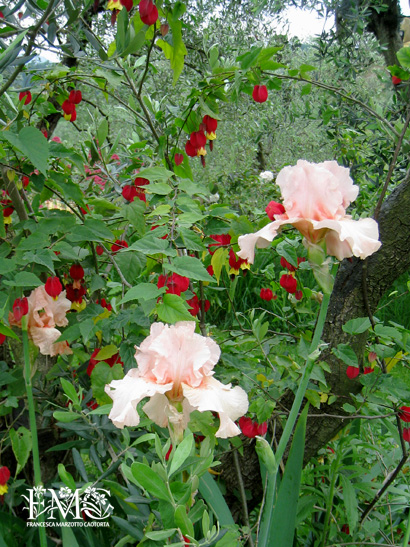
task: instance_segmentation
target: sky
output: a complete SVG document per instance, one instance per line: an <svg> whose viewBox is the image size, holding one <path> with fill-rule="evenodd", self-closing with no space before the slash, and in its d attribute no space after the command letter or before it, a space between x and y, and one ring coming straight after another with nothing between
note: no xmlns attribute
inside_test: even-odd
<svg viewBox="0 0 410 547"><path fill-rule="evenodd" d="M288 35L291 37L297 36L301 40L305 39L311 36L320 35L323 30L329 31L334 24L334 16L329 17L327 21L323 19L318 18L316 12L304 10L295 7L291 7L286 10L286 14L289 22L289 30ZM410 17L410 0L400 0L400 4L403 15Z"/></svg>

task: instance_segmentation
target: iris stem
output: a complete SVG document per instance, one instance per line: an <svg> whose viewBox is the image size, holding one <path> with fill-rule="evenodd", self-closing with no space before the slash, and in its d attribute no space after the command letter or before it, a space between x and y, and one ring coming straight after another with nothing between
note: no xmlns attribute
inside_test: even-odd
<svg viewBox="0 0 410 547"><path fill-rule="evenodd" d="M31 369L29 347L29 342L27 328L27 314L21 319L24 357L24 374L29 412L29 420L32 437L32 450L35 486L39 486L42 484L41 477L40 457L39 453L37 429L35 407L31 379ZM45 528L41 526L39 528L40 543L41 547L47 547L47 540ZM40 522L44 522L44 516L42 513L39 517Z"/></svg>

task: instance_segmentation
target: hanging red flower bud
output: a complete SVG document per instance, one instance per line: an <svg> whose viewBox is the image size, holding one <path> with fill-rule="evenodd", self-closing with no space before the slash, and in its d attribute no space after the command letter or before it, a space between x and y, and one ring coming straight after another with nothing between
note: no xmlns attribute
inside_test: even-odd
<svg viewBox="0 0 410 547"><path fill-rule="evenodd" d="M158 19L158 12L157 7L153 4L152 0L141 0L138 7L141 21L149 26L154 24Z"/></svg>
<svg viewBox="0 0 410 547"><path fill-rule="evenodd" d="M73 264L70 268L69 273L73 280L80 280L84 278L84 270L80 264Z"/></svg>
<svg viewBox="0 0 410 547"><path fill-rule="evenodd" d="M195 147L193 146L189 140L188 140L185 146L185 150L188 156L193 157L194 157L197 155Z"/></svg>
<svg viewBox="0 0 410 547"><path fill-rule="evenodd" d="M392 82L394 86L399 85L402 81L399 77L395 76L392 76Z"/></svg>
<svg viewBox="0 0 410 547"><path fill-rule="evenodd" d="M280 284L288 293L293 294L296 292L297 288L297 280L291 275L283 274L280 279Z"/></svg>
<svg viewBox="0 0 410 547"><path fill-rule="evenodd" d="M2 466L1 468L0 466L0 496L3 496L6 492L7 494L8 488L7 483L10 478L11 475L9 470L6 466Z"/></svg>
<svg viewBox="0 0 410 547"><path fill-rule="evenodd" d="M20 92L19 97L19 101L21 102L24 98L24 105L26 105L30 103L32 99L32 96L30 91L23 91L25 92Z"/></svg>
<svg viewBox="0 0 410 547"><path fill-rule="evenodd" d="M45 290L48 295L55 299L61 294L63 288L61 283L58 277L49 277L46 281L45 286Z"/></svg>
<svg viewBox="0 0 410 547"><path fill-rule="evenodd" d="M257 422L252 420L251 418L242 416L239 420L239 426L243 434L244 435L249 438L254 438L257 436L261 436L266 434L267 430L267 421L260 424Z"/></svg>
<svg viewBox="0 0 410 547"><path fill-rule="evenodd" d="M139 187L143 186L148 185L150 181L148 179L141 177L136 177L134 181L134 185L137 187Z"/></svg>
<svg viewBox="0 0 410 547"><path fill-rule="evenodd" d="M23 188L26 188L29 184L30 180L28 176L24 175L23 177L22 175L22 182Z"/></svg>
<svg viewBox="0 0 410 547"><path fill-rule="evenodd" d="M71 90L70 92L68 101L74 104L79 104L82 100L82 92L79 90Z"/></svg>
<svg viewBox="0 0 410 547"><path fill-rule="evenodd" d="M273 299L274 295L273 296L273 291L269 288L261 288L260 293L260 297L262 300L269 301Z"/></svg>
<svg viewBox="0 0 410 547"><path fill-rule="evenodd" d="M275 215L280 215L285 213L285 209L283 205L277 202L273 201L272 201L266 206L265 211L270 219L271 221L275 220Z"/></svg>
<svg viewBox="0 0 410 547"><path fill-rule="evenodd" d="M127 9L127 13L128 11L129 13L133 6L133 0L120 0L121 5L123 6Z"/></svg>
<svg viewBox="0 0 410 547"><path fill-rule="evenodd" d="M192 132L190 136L190 141L193 147L199 150L205 147L206 143L206 137L203 131L195 131L197 132Z"/></svg>
<svg viewBox="0 0 410 547"><path fill-rule="evenodd" d="M410 442L410 428L403 428L403 440L409 442Z"/></svg>
<svg viewBox="0 0 410 547"><path fill-rule="evenodd" d="M375 370L371 367L364 367L364 374L367 374L375 372L373 371Z"/></svg>
<svg viewBox="0 0 410 547"><path fill-rule="evenodd" d="M0 333L0 345L1 345L5 342L6 338L6 335Z"/></svg>
<svg viewBox="0 0 410 547"><path fill-rule="evenodd" d="M17 322L20 321L23 316L28 314L29 309L27 297L22 297L24 298L18 298L14 301L13 306L13 311L14 317Z"/></svg>
<svg viewBox="0 0 410 547"><path fill-rule="evenodd" d="M281 257L280 262L281 266L287 269L291 272L292 272L296 271L297 267L296 267L291 264L283 257Z"/></svg>
<svg viewBox="0 0 410 547"><path fill-rule="evenodd" d="M183 154L179 153L177 153L176 155L175 153L174 159L175 165L178 166L182 163L184 158Z"/></svg>
<svg viewBox="0 0 410 547"><path fill-rule="evenodd" d="M409 423L410 421L410 407L403 406L399 408L399 412L398 415L401 420L407 423Z"/></svg>
<svg viewBox="0 0 410 547"><path fill-rule="evenodd" d="M168 34L169 30L169 25L166 21L166 23L162 23L160 27L160 31L163 38L164 37Z"/></svg>
<svg viewBox="0 0 410 547"><path fill-rule="evenodd" d="M369 353L368 358L369 363L370 363L374 362L377 358L377 354L373 351Z"/></svg>
<svg viewBox="0 0 410 547"><path fill-rule="evenodd" d="M359 371L360 372L358 367L350 366L348 366L346 370L346 375L347 375L349 379L353 379L357 377L359 375Z"/></svg>
<svg viewBox="0 0 410 547"><path fill-rule="evenodd" d="M101 256L104 252L104 250L102 246L98 245L96 247L96 251L97 255Z"/></svg>
<svg viewBox="0 0 410 547"><path fill-rule="evenodd" d="M255 101L255 102L262 103L266 101L268 97L268 92L266 86L264 85L258 86L260 85L255 85L253 91L252 96Z"/></svg>
<svg viewBox="0 0 410 547"><path fill-rule="evenodd" d="M303 292L300 290L298 290L294 293L295 295L296 300L300 301L303 297Z"/></svg>

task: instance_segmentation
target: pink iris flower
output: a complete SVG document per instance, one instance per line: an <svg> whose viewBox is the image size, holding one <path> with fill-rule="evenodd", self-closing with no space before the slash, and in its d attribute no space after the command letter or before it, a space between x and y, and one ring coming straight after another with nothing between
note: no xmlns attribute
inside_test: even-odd
<svg viewBox="0 0 410 547"><path fill-rule="evenodd" d="M196 410L202 412L207 410L219 413L220 425L216 437L226 438L240 434L240 428L233 422L248 411L248 396L242 388L224 384L213 378L213 369L220 356L220 348L212 339L195 333L195 322L179 322L174 325L166 325L162 323L154 323L151 327L150 334L137 349L135 356L138 367L130 370L123 379L113 381L105 387L105 391L113 400L113 406L109 416L115 426L121 429L125 426L137 426L141 420L136 407L146 396L151 398L142 408L148 417L161 427L169 426L176 434L186 428L190 418L190 413Z"/></svg>
<svg viewBox="0 0 410 547"><path fill-rule="evenodd" d="M66 341L55 342L61 336L61 332L55 326L65 326L69 324L65 314L71 309L71 302L66 297L66 292L64 291L59 294L57 298L54 298L47 293L44 285L33 290L27 299L29 307L28 314L28 332L35 345L38 346L41 354L53 356L60 354L71 354L72 352ZM9 325L21 326L21 321L17 321L12 313L9 313Z"/></svg>
<svg viewBox="0 0 410 547"><path fill-rule="evenodd" d="M353 220L346 212L346 208L356 199L359 189L353 182L349 175L349 169L339 166L336 161L328 161L317 164L310 163L304 160L299 160L296 166L282 168L276 181L281 190L285 212L281 214L274 214L274 221L268 224L256 233L240 236L238 242L241 249L238 255L253 264L255 248L266 248L274 238L283 225L291 224L303 235L308 244L318 244L325 243L328 254L336 257L340 260L354 255L363 259L377 251L381 245L378 239L378 226L375 220L368 218Z"/></svg>

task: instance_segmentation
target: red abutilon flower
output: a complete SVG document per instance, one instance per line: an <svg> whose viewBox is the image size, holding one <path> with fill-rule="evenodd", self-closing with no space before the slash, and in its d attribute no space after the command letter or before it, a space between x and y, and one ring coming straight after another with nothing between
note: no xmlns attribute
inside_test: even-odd
<svg viewBox="0 0 410 547"><path fill-rule="evenodd" d="M292 272L296 271L297 267L296 267L291 264L283 257L281 257L280 262L281 266L285 268L290 272Z"/></svg>
<svg viewBox="0 0 410 547"><path fill-rule="evenodd" d="M76 105L68 100L65 100L62 104L62 109L64 113L64 118L68 121L74 122L75 121L77 116L76 111Z"/></svg>
<svg viewBox="0 0 410 547"><path fill-rule="evenodd" d="M128 244L125 240L121 240L117 239L113 245L111 247L111 251L114 253L116 253L122 249L127 248L128 248Z"/></svg>
<svg viewBox="0 0 410 547"><path fill-rule="evenodd" d="M69 94L69 96L68 101L76 105L81 103L82 99L82 94L81 90L71 90Z"/></svg>
<svg viewBox="0 0 410 547"><path fill-rule="evenodd" d="M102 298L101 301L100 305L104 308L105 308L109 311L112 311L112 306L109 302L108 304L105 298ZM99 299L95 300L96 304L99 304Z"/></svg>
<svg viewBox="0 0 410 547"><path fill-rule="evenodd" d="M234 249L230 249L229 252L229 265L231 269L230 268L229 274L238 275L240 272L240 270L250 269L250 266L247 260L241 258L237 256L233 250Z"/></svg>
<svg viewBox="0 0 410 547"><path fill-rule="evenodd" d="M208 236L218 242L216 243L212 243L208 245L208 249L210 254L213 255L217 248L221 246L226 246L230 245L231 240L231 236L228 234L217 234ZM211 247L216 247L215 249L211 250Z"/></svg>
<svg viewBox="0 0 410 547"><path fill-rule="evenodd" d="M30 180L28 176L24 175L22 177L22 182L23 188L26 188L29 184Z"/></svg>
<svg viewBox="0 0 410 547"><path fill-rule="evenodd" d="M378 239L378 226L375 220L368 218L354 220L346 213L346 209L357 196L359 188L355 186L349 175L349 169L340 166L334 161L328 161L318 164L313 164L301 159L296 165L283 168L278 175L276 181L281 190L285 214L275 215L275 219L256 233L239 236L238 243L241 249L238 255L253 264L255 249L267 247L276 236L283 225L291 224L303 235L308 246L325 244L329 255L335 256L340 260L354 255L363 259L377 251L381 245Z"/></svg>
<svg viewBox="0 0 410 547"><path fill-rule="evenodd" d="M198 297L195 293L194 295L191 299L187 300L187 303L190 307L189 311L192 316L197 316L201 308L200 302ZM209 300L205 300L204 305L204 312L208 311L210 307L210 304Z"/></svg>
<svg viewBox="0 0 410 547"><path fill-rule="evenodd" d="M179 296L189 288L189 278L180 275L175 273L171 273L173 274L169 276L164 275L160 275L158 279L157 286L159 288L166 286L167 288L166 293L171 294L175 294Z"/></svg>
<svg viewBox="0 0 410 547"><path fill-rule="evenodd" d="M140 0L139 7L138 5L141 21L149 26L154 24L158 19L158 12L157 7L153 4L152 0Z"/></svg>
<svg viewBox="0 0 410 547"><path fill-rule="evenodd" d="M97 255L101 256L104 252L104 250L102 246L101 245L97 245L96 247L96 251Z"/></svg>
<svg viewBox="0 0 410 547"><path fill-rule="evenodd" d="M1 468L0 466L0 496L3 496L6 492L7 494L8 488L7 483L10 478L11 475L9 470L6 466L2 466Z"/></svg>
<svg viewBox="0 0 410 547"><path fill-rule="evenodd" d="M364 367L364 374L366 374L373 373L374 371L374 367L373 369L370 365L369 367Z"/></svg>
<svg viewBox="0 0 410 547"><path fill-rule="evenodd" d="M104 390L113 400L113 406L109 416L116 427L137 426L141 420L136 407L146 396L151 399L142 407L148 417L161 427L170 426L171 434L179 440L190 419L190 414L195 410L202 412L209 410L219 413L220 425L215 437L226 438L238 435L240 431L234 421L247 412L248 406L248 398L244 390L238 386L232 388L215 379L213 369L220 357L220 348L211 338L195 333L196 322L178 322L174 325L155 323L151 325L150 334L137 348L135 356L138 367L130 370L122 380L113 380Z"/></svg>
<svg viewBox="0 0 410 547"><path fill-rule="evenodd" d="M6 338L6 335L0 333L0 345L1 345L5 342Z"/></svg>
<svg viewBox="0 0 410 547"><path fill-rule="evenodd" d="M280 279L280 284L287 292L291 294L295 294L297 290L297 280L292 275L288 274L283 274Z"/></svg>
<svg viewBox="0 0 410 547"><path fill-rule="evenodd" d="M348 366L346 370L346 375L347 375L349 379L353 379L357 377L359 375L359 371L360 372L358 367L350 366Z"/></svg>
<svg viewBox="0 0 410 547"><path fill-rule="evenodd" d="M204 115L202 123L205 125L206 137L208 140L212 140L216 139L216 131L218 123L218 121L208 115Z"/></svg>
<svg viewBox="0 0 410 547"><path fill-rule="evenodd" d="M271 200L265 209L265 211L270 219L271 221L275 220L275 215L281 215L285 213L285 209L283 205L279 203Z"/></svg>
<svg viewBox="0 0 410 547"><path fill-rule="evenodd" d="M399 85L402 81L399 77L395 76L392 76L392 82L394 86Z"/></svg>
<svg viewBox="0 0 410 547"><path fill-rule="evenodd" d="M242 416L239 420L239 427L241 428L242 434L249 438L254 438L257 436L262 436L266 434L267 430L267 421L260 424L257 422L252 420L251 418Z"/></svg>
<svg viewBox="0 0 410 547"><path fill-rule="evenodd" d="M24 298L16 298L13 304L13 311L14 319L18 322L21 320L23 316L28 314L29 308L28 301L26 297L22 297Z"/></svg>
<svg viewBox="0 0 410 547"><path fill-rule="evenodd" d="M45 138L48 138L48 133L46 129L42 129L41 131Z"/></svg>
<svg viewBox="0 0 410 547"><path fill-rule="evenodd" d="M47 278L45 285L45 290L48 295L55 299L59 296L63 289L62 285L58 277L57 276L55 277L51 277Z"/></svg>
<svg viewBox="0 0 410 547"><path fill-rule="evenodd" d="M183 154L179 153L178 153L174 155L174 161L176 166L178 166L182 163L184 158Z"/></svg>
<svg viewBox="0 0 410 547"><path fill-rule="evenodd" d="M255 102L262 103L266 101L268 97L268 91L266 86L264 85L255 85L253 91L252 96Z"/></svg>
<svg viewBox="0 0 410 547"><path fill-rule="evenodd" d="M399 412L398 415L401 420L407 423L409 423L410 421L410 407L403 406L399 408Z"/></svg>
<svg viewBox="0 0 410 547"><path fill-rule="evenodd" d="M133 202L137 194L137 188L134 186L129 185L125 185L122 190L122 195L127 201L132 202Z"/></svg>
<svg viewBox="0 0 410 547"><path fill-rule="evenodd" d="M260 293L260 297L262 300L269 301L273 299L274 298L273 291L269 288L261 288Z"/></svg>
<svg viewBox="0 0 410 547"><path fill-rule="evenodd" d="M169 30L169 25L166 21L165 23L162 23L160 27L160 31L163 38L164 37L168 34Z"/></svg>
<svg viewBox="0 0 410 547"><path fill-rule="evenodd" d="M348 525L347 524L343 524L342 528L341 526L341 531L346 534L349 535L350 535L350 530Z"/></svg>
<svg viewBox="0 0 410 547"><path fill-rule="evenodd" d="M214 270L212 265L209 265L206 269L210 276L214 276Z"/></svg>
<svg viewBox="0 0 410 547"><path fill-rule="evenodd" d="M66 296L69 301L73 303L82 304L83 298L82 298L86 293L86 288L83 280L79 280L79 286L74 286L74 283L67 284L65 287L66 291Z"/></svg>
<svg viewBox="0 0 410 547"><path fill-rule="evenodd" d="M30 103L32 99L32 96L30 91L19 92L19 99L20 103L24 98L24 105L26 105Z"/></svg>
<svg viewBox="0 0 410 547"><path fill-rule="evenodd" d="M403 440L409 442L410 442L410 428L403 428Z"/></svg>
<svg viewBox="0 0 410 547"><path fill-rule="evenodd" d="M85 274L84 271L83 267L79 264L72 264L70 268L69 273L72 279L76 281L78 280L82 280L83 279Z"/></svg>
<svg viewBox="0 0 410 547"><path fill-rule="evenodd" d="M303 292L301 290L297 290L294 294L295 297L298 301L302 299L303 297Z"/></svg>

